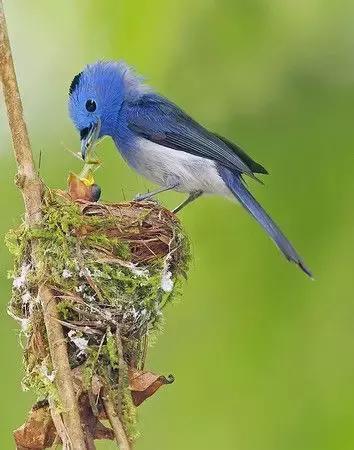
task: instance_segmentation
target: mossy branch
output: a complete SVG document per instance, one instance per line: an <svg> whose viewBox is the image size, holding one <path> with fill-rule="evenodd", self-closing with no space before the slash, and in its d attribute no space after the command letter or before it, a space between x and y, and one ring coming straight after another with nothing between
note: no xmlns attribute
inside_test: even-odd
<svg viewBox="0 0 354 450"><path fill-rule="evenodd" d="M2 82L9 123L12 135L13 145L18 171L16 183L23 195L26 214L26 222L29 227L33 227L41 221L42 192L42 183L35 169L27 128L24 120L22 104L17 82L8 35L2 0L0 0L0 74ZM58 320L58 313L55 299L50 289L44 285L40 288L39 293L49 344L51 357L55 374L55 381L59 396L63 406L63 419L70 442L71 448L77 450L85 450L86 448L84 436L81 425L78 405L73 386L66 344L62 327ZM32 244L32 263L37 268L40 263L36 254L36 245Z"/></svg>

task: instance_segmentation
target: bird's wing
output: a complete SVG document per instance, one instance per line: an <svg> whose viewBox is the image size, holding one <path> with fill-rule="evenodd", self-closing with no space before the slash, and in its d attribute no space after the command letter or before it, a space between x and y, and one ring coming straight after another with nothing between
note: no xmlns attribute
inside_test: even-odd
<svg viewBox="0 0 354 450"><path fill-rule="evenodd" d="M232 151L238 155L247 166L251 169L253 173L262 174L268 174L268 171L260 164L255 161L237 144L230 141L226 138L216 133L213 134L216 136L226 144Z"/></svg>
<svg viewBox="0 0 354 450"><path fill-rule="evenodd" d="M172 149L186 152L198 156L210 159L215 161L233 172L242 173L246 174L254 178L254 173L267 173L263 167L254 161L242 150L236 145L217 135L210 132L195 121L175 105L166 99L155 94L146 94L137 101L128 105L126 109L126 117L128 128L140 136L153 142Z"/></svg>

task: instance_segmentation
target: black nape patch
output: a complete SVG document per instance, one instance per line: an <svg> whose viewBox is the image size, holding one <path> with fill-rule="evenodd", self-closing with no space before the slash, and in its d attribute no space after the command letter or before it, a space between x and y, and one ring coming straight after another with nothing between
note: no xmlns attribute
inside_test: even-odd
<svg viewBox="0 0 354 450"><path fill-rule="evenodd" d="M69 95L72 95L78 85L80 78L82 74L82 72L78 73L80 74L75 75L75 76L72 81L70 85L69 91Z"/></svg>

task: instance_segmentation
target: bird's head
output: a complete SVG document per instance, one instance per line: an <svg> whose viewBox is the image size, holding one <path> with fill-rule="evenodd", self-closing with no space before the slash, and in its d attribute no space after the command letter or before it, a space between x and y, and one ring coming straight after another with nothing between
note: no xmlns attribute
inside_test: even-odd
<svg viewBox="0 0 354 450"><path fill-rule="evenodd" d="M140 77L124 62L119 62L102 61L86 66L84 70L75 76L71 83L69 91L69 113L74 124L80 133L82 158L85 159L90 149L97 139L106 135L113 136L116 132L118 124L118 117L123 101L127 98L138 94L143 85Z"/></svg>

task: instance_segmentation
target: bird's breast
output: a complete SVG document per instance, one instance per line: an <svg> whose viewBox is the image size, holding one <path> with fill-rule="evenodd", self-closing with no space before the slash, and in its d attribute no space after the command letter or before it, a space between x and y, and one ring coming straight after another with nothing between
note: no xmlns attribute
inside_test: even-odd
<svg viewBox="0 0 354 450"><path fill-rule="evenodd" d="M128 151L123 152L123 155L128 162L135 170L148 179L157 184L164 187L168 187L172 184L177 183L175 190L188 193L193 191L200 190L206 193L224 195L229 195L230 191L226 186L219 174L214 161L204 158L192 155L186 152L172 149L152 142L143 138L138 138Z"/></svg>

